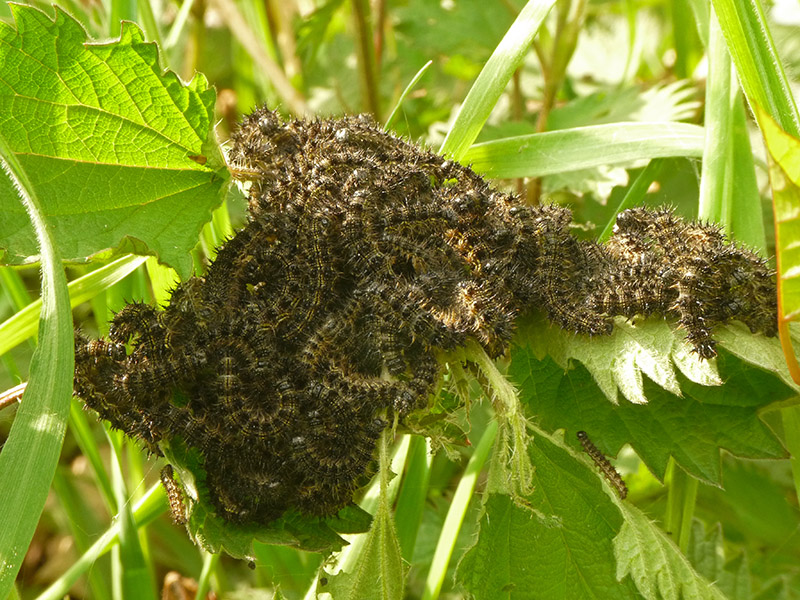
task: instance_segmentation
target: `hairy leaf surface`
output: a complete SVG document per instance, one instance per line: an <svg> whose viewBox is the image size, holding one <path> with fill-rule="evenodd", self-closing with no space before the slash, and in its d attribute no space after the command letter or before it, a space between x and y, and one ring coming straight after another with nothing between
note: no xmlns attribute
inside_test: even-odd
<svg viewBox="0 0 800 600"><path fill-rule="evenodd" d="M134 24L124 22L120 39L109 43L90 43L80 24L57 7L53 20L44 13L27 6L11 5L17 28L0 23L0 129L35 185L61 255L66 259L82 258L122 243L126 238L135 245L143 243L163 261L188 277L192 263L187 251L195 245L202 224L210 219L213 207L220 202L220 193L227 172L213 139L213 112L215 93L201 74L185 85L174 73L161 71L156 44L144 42L142 31ZM11 193L7 178L0 179L0 247L6 251L6 262L35 261L37 252L33 231L22 208Z"/></svg>
<svg viewBox="0 0 800 600"><path fill-rule="evenodd" d="M681 375L676 375L682 395L671 393L646 378L642 379L643 396L648 400L646 404L621 403L616 406L610 402L583 364L566 370L549 357L538 359L527 345L512 348L512 361L508 375L520 386L522 400L546 430L566 429L571 436L584 429L604 454L615 456L624 443L629 443L656 476L663 480L670 455L694 477L721 486L720 449L724 448L737 456L755 458L776 458L785 456L785 450L773 433L758 417L759 410L770 403L792 397L795 392L773 375L752 366L723 351L716 361L725 386L711 387L691 382Z"/></svg>

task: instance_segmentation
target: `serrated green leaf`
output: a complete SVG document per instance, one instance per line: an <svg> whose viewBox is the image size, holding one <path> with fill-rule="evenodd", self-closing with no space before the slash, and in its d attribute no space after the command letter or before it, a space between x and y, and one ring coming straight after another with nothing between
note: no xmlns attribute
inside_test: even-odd
<svg viewBox="0 0 800 600"><path fill-rule="evenodd" d="M707 536L702 522L694 518L692 525L691 542L687 552L687 556L697 571L712 582L721 571L724 564L724 552L722 531L720 523L710 529Z"/></svg>
<svg viewBox="0 0 800 600"><path fill-rule="evenodd" d="M769 338L762 335L753 335L743 323L733 322L722 326L715 333L715 337L722 348L746 362L759 368L772 373L778 377L786 384L794 389L796 393L800 393L800 386L793 381L786 363L780 344L776 338ZM800 325L793 323L789 330L795 347L800 347Z"/></svg>
<svg viewBox="0 0 800 600"><path fill-rule="evenodd" d="M648 401L645 405L622 403L617 406L611 404L585 368L580 364L567 371L549 358L538 360L529 347L514 346L508 375L519 385L522 402L527 403L543 428L552 431L565 427L570 433L585 429L603 454L616 455L623 444L630 443L648 467L659 479L663 479L670 455L695 478L721 486L720 448L724 448L737 456L757 458L776 458L785 456L785 451L775 436L758 417L759 409L773 402L793 397L795 392L775 377L722 352L717 360L724 386L710 387L699 385L679 376L683 397L671 394L646 379L642 382L644 394Z"/></svg>
<svg viewBox="0 0 800 600"><path fill-rule="evenodd" d="M668 536L651 522L644 514L630 504L622 503L621 508L625 518L621 531L614 541L615 554L618 561L617 576L621 578L627 575L633 578L640 593L649 600L680 600L684 598L718 600L725 600L725 596L716 588L698 574Z"/></svg>
<svg viewBox="0 0 800 600"><path fill-rule="evenodd" d="M603 598L625 599L637 597L630 580L617 581L612 541L623 523L611 490L602 488L601 476L593 470L589 461L578 458L559 441L540 431L533 431L533 442L528 449L531 461L536 465L533 493L524 498L525 507L515 503L510 496L495 493L488 496L480 522L480 530L475 544L465 555L458 567L457 579L478 600L514 599L573 600Z"/></svg>
<svg viewBox="0 0 800 600"><path fill-rule="evenodd" d="M366 539L362 553L352 573L341 573L328 577L328 585L317 589L330 593L338 600L393 600L403 598L405 571L392 513L387 502L381 502Z"/></svg>
<svg viewBox="0 0 800 600"><path fill-rule="evenodd" d="M696 89L690 81L682 80L663 84L657 84L644 90L636 87L614 88L579 97L562 106L554 108L547 120L549 130L558 130L591 125L606 124L629 121L648 122L660 121L667 122L675 122L692 118L700 107Z"/></svg>
<svg viewBox="0 0 800 600"><path fill-rule="evenodd" d="M188 250L195 245L202 224L210 219L213 207L221 202L220 193L227 173L213 137L213 113L215 93L200 74L184 85L173 72L161 72L156 44L144 42L142 31L132 23L123 24L120 40L108 43L90 43L78 22L57 7L54 19L29 6L11 5L17 28L0 23L0 132L7 138L41 198L42 208L63 259L82 258L121 244L124 238L146 244L149 250L186 277L192 268ZM6 260L17 262L36 259L35 238L26 216L10 192L7 178L0 179L0 248L6 248Z"/></svg>
<svg viewBox="0 0 800 600"><path fill-rule="evenodd" d="M617 403L619 391L630 402L641 404L648 402L644 391L643 374L668 391L676 395L681 395L675 367L691 381L705 385L718 385L722 383L714 361L702 361L692 354L680 331L666 321L655 318L636 323L620 318L615 319L615 328L611 335L593 337L577 335L549 325L534 315L522 320L517 343L530 345L536 356L541 357L548 354L566 370L574 359L583 364L611 402Z"/></svg>

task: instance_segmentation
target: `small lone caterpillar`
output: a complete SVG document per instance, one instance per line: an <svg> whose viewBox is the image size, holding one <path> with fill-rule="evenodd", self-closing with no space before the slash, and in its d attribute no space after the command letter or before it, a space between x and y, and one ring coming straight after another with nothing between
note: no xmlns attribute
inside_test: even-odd
<svg viewBox="0 0 800 600"><path fill-rule="evenodd" d="M603 454L597 448L591 441L585 431L578 431L576 435L582 445L584 450L592 459L604 474L608 480L616 489L621 499L625 499L628 492L627 486L621 476Z"/></svg>

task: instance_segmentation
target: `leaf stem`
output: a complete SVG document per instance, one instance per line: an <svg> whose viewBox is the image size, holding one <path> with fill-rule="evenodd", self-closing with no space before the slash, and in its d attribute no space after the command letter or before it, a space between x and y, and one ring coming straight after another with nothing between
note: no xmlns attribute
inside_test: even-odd
<svg viewBox="0 0 800 600"><path fill-rule="evenodd" d="M352 5L357 37L357 52L359 71L361 81L364 104L368 112L372 113L376 118L380 120L380 105L377 84L377 72L375 50L373 39L368 0L352 0Z"/></svg>
<svg viewBox="0 0 800 600"><path fill-rule="evenodd" d="M685 554L689 546L691 527L697 497L698 481L689 475L671 458L667 469L668 493L665 520L665 530L669 533L680 549Z"/></svg>
<svg viewBox="0 0 800 600"><path fill-rule="evenodd" d="M210 580L215 570L220 559L221 553L213 553L203 552L203 566L198 581L198 586L195 598L199 600L205 599L210 588Z"/></svg>

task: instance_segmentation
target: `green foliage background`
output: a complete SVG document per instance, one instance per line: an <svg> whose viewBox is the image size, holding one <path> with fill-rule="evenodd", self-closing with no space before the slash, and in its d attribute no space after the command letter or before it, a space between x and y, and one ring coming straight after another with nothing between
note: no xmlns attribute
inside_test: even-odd
<svg viewBox="0 0 800 600"><path fill-rule="evenodd" d="M779 344L733 324L719 333L721 356L708 364L697 361L668 322L619 323L614 336L590 339L553 330L534 313L522 319L508 356L494 365L475 345L441 358L449 370L430 413L418 416L377 449L378 472L352 510L322 528L303 519L288 520L281 533L223 528L207 518L191 532L206 549L223 549L244 561L200 550L169 520L155 462L71 401L72 325L103 335L112 312L135 298L162 303L176 280L199 272L243 217L243 202L229 179L220 145L241 115L264 101L289 115L329 115L369 111L389 129L467 163L533 202L552 200L572 207L582 236L606 238L615 214L629 205L670 203L687 216L715 220L738 239L778 259L783 312L792 317L800 307L796 223L800 201L800 128L795 102L800 62L800 8L763 6L756 0L561 1L267 1L227 0L172 2L111 0L94 4L3 5L0 32L0 245L0 292L0 390L30 381L21 405L0 411L0 598L156 598L170 569L225 597L354 598L800 598L800 466L800 408ZM617 458L631 495L621 502L576 443L575 431L586 430L603 453ZM295 547L340 548L340 533L349 544L322 565L322 556Z"/></svg>

